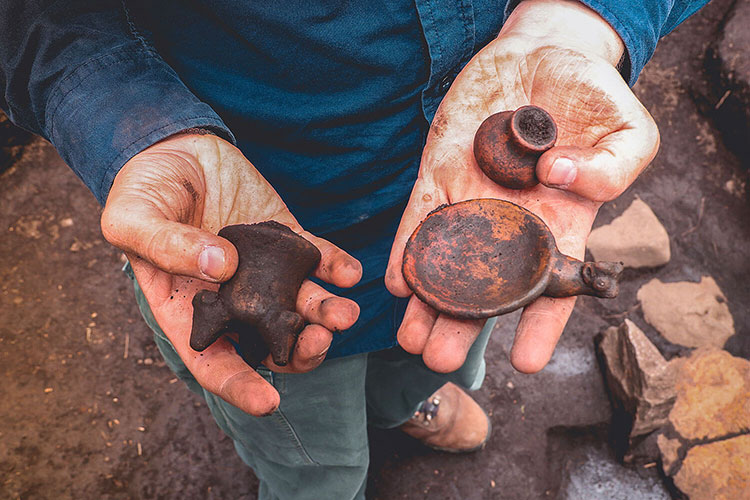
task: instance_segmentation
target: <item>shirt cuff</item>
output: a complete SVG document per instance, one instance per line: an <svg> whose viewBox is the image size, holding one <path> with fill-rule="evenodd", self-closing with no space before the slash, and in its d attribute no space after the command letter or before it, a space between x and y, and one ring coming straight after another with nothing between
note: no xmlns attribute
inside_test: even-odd
<svg viewBox="0 0 750 500"><path fill-rule="evenodd" d="M635 84L643 68L653 54L663 25L668 17L670 9L665 1L632 1L624 2L620 0L577 0L599 14L620 36L625 46L626 56L620 69L621 74L631 87ZM507 3L505 14L505 19L522 0L512 0Z"/></svg>
<svg viewBox="0 0 750 500"><path fill-rule="evenodd" d="M158 141L183 130L195 127L205 128L235 144L235 139L225 124L209 105L200 101L183 83L172 69L154 53L142 46L128 44L86 62L62 79L48 101L46 111L49 127L46 134L66 162L83 181L101 204L105 203L114 178L124 164L136 154Z"/></svg>
<svg viewBox="0 0 750 500"><path fill-rule="evenodd" d="M631 87L635 84L643 68L653 55L660 35L661 29L669 14L669 9L664 2L632 2L585 0L577 0L598 13L620 36L625 46L627 56L620 70L623 77Z"/></svg>

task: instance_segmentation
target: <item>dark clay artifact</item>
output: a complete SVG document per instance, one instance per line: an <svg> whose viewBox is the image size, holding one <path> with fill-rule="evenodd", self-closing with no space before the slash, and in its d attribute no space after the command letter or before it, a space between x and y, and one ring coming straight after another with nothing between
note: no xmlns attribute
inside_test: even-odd
<svg viewBox="0 0 750 500"><path fill-rule="evenodd" d="M531 188L539 182L536 173L536 165L539 158L543 153L553 147L557 136L557 128L551 116L541 108L529 105L521 107L515 111L504 111L490 116L480 126L476 133L474 143L474 155L479 166L488 177L500 185L513 189Z"/></svg>
<svg viewBox="0 0 750 500"><path fill-rule="evenodd" d="M285 226L273 220L251 225L242 224L224 227L218 234L233 243L239 253L239 264L236 272L231 279L221 285L218 291L202 290L195 295L192 302L194 309L190 346L197 351L203 351L225 333L234 332L238 333L240 346L246 360L255 368L270 352L275 364L282 366L288 363L298 336L304 326L304 319L295 312L298 292L303 281L318 265L321 255L315 246Z"/></svg>
<svg viewBox="0 0 750 500"><path fill-rule="evenodd" d="M616 297L618 290L618 280L623 268L622 263L600 262L583 262L560 253L553 236L546 224L535 214L510 202L493 199L476 199L440 207L427 216L407 242L403 262L403 274L409 286L421 300L440 312L459 318L472 319L486 318L510 312L528 304L540 296L563 297L583 294L606 298Z"/></svg>

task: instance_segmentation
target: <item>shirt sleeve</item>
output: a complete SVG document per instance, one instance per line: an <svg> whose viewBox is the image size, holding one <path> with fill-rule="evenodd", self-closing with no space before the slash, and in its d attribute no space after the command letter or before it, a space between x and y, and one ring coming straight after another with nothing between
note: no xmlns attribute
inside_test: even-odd
<svg viewBox="0 0 750 500"><path fill-rule="evenodd" d="M70 0L66 1L22 0L4 0L0 6L0 105L14 123L48 139L101 203L105 202L114 177L127 160L150 145L179 131L195 127L206 128L232 142L234 137L218 115L209 106L198 99L134 28L121 0Z"/></svg>
<svg viewBox="0 0 750 500"><path fill-rule="evenodd" d="M709 0L578 0L595 11L615 29L623 41L626 48L626 60L621 72L631 86L635 84L641 71L653 54L659 39L670 32L691 15L707 4ZM521 0L511 0L506 7L506 18L519 2Z"/></svg>

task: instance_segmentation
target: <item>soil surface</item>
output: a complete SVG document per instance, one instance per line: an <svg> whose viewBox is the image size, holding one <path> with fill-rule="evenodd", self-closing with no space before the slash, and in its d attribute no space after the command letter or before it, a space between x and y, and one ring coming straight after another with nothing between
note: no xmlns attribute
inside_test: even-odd
<svg viewBox="0 0 750 500"><path fill-rule="evenodd" d="M0 388L0 498L49 499L201 498L218 499L256 498L257 479L235 454L231 441L218 430L202 400L188 391L165 366L134 303L130 282L120 270L124 261L120 252L103 241L99 228L100 207L48 144L38 139L26 148L22 158L0 175L0 365L4 381ZM666 342L644 321L635 296L639 287L656 276L663 281L699 281L702 275L712 275L727 298L737 331L725 346L732 354L750 358L750 202L748 198L748 160L743 164L725 146L715 122L701 110L712 109L715 92L704 70L704 55L720 29L731 1L716 0L663 41L634 89L660 125L662 149L653 164L620 199L603 207L595 225L605 224L628 207L636 195L649 204L671 235L672 261L659 269L627 270L617 300L580 299L551 363L538 375L522 375L513 370L507 358L518 313L500 320L488 350L488 376L476 398L490 413L495 431L485 450L463 457L430 451L396 431L371 430L372 457L368 498L534 499L543 498L669 499L653 464L631 469L618 464L608 443L610 408L594 354L593 336L611 325L619 325L626 316L638 324L669 358L683 349Z"/></svg>

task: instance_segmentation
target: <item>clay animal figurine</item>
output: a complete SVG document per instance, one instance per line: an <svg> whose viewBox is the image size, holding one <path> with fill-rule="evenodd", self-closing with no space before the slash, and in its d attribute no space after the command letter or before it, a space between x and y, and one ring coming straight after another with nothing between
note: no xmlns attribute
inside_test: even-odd
<svg viewBox="0 0 750 500"><path fill-rule="evenodd" d="M544 109L529 104L514 111L505 111L491 115L480 126L475 135L474 146L474 155L478 165L489 178L502 186L513 189L523 189L532 187L539 183L536 173L536 165L540 156L554 145L557 137L557 128L551 116Z"/></svg>
<svg viewBox="0 0 750 500"><path fill-rule="evenodd" d="M295 312L297 295L302 282L318 265L321 255L317 247L275 220L249 225L242 224L224 227L218 234L234 244L239 254L239 262L237 270L230 280L221 284L218 291L203 290L196 294L192 302L194 309L190 346L197 351L203 351L225 333L236 332L246 361L255 368L270 352L275 364L282 366L288 363L298 336L304 325L304 319Z"/></svg>
<svg viewBox="0 0 750 500"><path fill-rule="evenodd" d="M421 300L440 312L459 318L474 319L486 318L510 312L528 304L540 296L563 297L583 294L607 298L615 297L618 292L618 281L623 269L622 263L602 262L583 262L560 253L553 236L547 225L535 214L510 202L493 199L476 199L440 207L428 215L411 236L406 245L403 262L403 274L409 286Z"/></svg>

